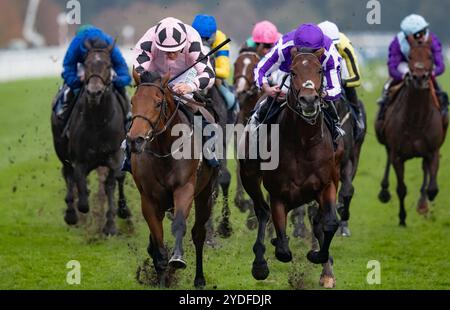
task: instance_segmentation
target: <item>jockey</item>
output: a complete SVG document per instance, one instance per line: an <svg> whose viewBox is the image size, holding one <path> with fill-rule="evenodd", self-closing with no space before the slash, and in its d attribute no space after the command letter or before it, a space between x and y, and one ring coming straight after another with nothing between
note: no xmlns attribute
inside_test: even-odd
<svg viewBox="0 0 450 310"><path fill-rule="evenodd" d="M364 123L356 91L356 87L361 86L361 76L358 64L358 60L351 42L347 36L344 33L340 32L336 24L329 21L324 21L318 25L326 36L328 36L333 42L340 55L344 61L341 62L341 80L345 95L355 111L357 116L357 125L359 130L364 130Z"/></svg>
<svg viewBox="0 0 450 310"><path fill-rule="evenodd" d="M200 35L195 29L179 20L172 17L167 17L160 21L157 25L150 28L138 42L133 50L134 69L139 75L149 71L156 71L162 76L168 73L172 76L175 76L204 56L208 53L202 42ZM195 92L205 90L213 86L215 79L215 73L208 57L198 63L192 68L169 84L173 91L180 95L191 95ZM217 159L206 160L210 166L215 167L219 165ZM213 150L205 150L213 153ZM127 167L127 161L123 166Z"/></svg>
<svg viewBox="0 0 450 310"><path fill-rule="evenodd" d="M76 35L71 42L63 60L63 70L62 75L65 85L63 86L59 95L60 98L55 106L55 112L60 118L66 121L69 117L63 112L69 111L83 85L81 72L83 63L88 51L84 44L88 40L92 42L101 41L109 45L113 44L114 40L100 29L90 25L84 25L79 28ZM131 79L127 65L118 47L114 46L110 56L115 74L113 78L113 84L120 94L126 98L126 92L125 87L131 83ZM128 120L130 107L127 103L124 111Z"/></svg>
<svg viewBox="0 0 450 310"><path fill-rule="evenodd" d="M388 66L390 78L383 88L382 98L377 101L381 108L378 115L378 120L383 120L386 109L389 102L389 91L390 87L399 84L409 72L408 63L408 58L410 47L407 37L412 36L417 42L425 42L431 37L431 49L435 66L433 71L432 78L441 106L443 114L448 113L448 97L446 93L442 91L437 82L436 77L444 73L445 67L441 43L435 34L430 32L428 23L421 15L411 14L403 19L400 26L401 30L391 42L389 48Z"/></svg>
<svg viewBox="0 0 450 310"><path fill-rule="evenodd" d="M276 26L272 23L266 20L259 22L254 26L252 32L252 36L246 40L244 44L241 48L241 50L248 49L254 49L260 58L264 57L268 53L279 39L281 35L278 31Z"/></svg>
<svg viewBox="0 0 450 310"><path fill-rule="evenodd" d="M335 146L338 138L344 133L339 124L339 119L333 102L339 100L341 95L340 72L340 68L341 58L332 41L325 35L319 27L313 24L303 24L296 29L282 36L275 46L259 63L255 71L255 84L261 89L271 98L275 97L277 93L281 93L280 85L270 86L268 82L268 76L278 69L289 75L292 60L290 50L295 47L302 51L311 53L324 48L324 53L320 59L324 72L324 89L321 95L324 100L328 103L325 111L330 117L333 123L332 133ZM258 106L250 120L250 124L258 126L267 113L269 105L266 98ZM281 108L279 103L275 103L272 107L279 111ZM289 77L285 82L284 86L289 85Z"/></svg>
<svg viewBox="0 0 450 310"><path fill-rule="evenodd" d="M226 103L229 110L235 107L236 101L235 97L227 84L226 79L228 79L230 75L230 57L229 59L230 47L228 43L225 46L221 47L215 55L214 61L216 78L215 82ZM221 43L227 39L226 35L221 31L217 29L216 19L213 16L200 14L195 16L192 26L199 34L202 40L204 46L210 50L216 47Z"/></svg>

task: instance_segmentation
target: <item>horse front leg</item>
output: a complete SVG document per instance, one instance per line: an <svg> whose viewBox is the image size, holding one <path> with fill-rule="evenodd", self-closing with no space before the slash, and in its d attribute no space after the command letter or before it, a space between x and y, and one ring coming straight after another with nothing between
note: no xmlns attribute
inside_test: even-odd
<svg viewBox="0 0 450 310"><path fill-rule="evenodd" d="M381 189L378 196L379 200L383 203L387 203L391 198L391 196L389 190L389 174L391 162L390 159L389 151L386 147L387 155L387 160L385 168L384 175L383 179L381 183Z"/></svg>
<svg viewBox="0 0 450 310"><path fill-rule="evenodd" d="M78 222L78 218L74 204L74 189L75 185L74 180L74 173L73 168L70 164L64 163L62 169L62 173L64 177L66 184L66 188L67 188L65 200L67 207L64 217L65 222L69 225L74 225Z"/></svg>
<svg viewBox="0 0 450 310"><path fill-rule="evenodd" d="M82 213L88 213L89 211L89 205L88 198L89 194L87 184L87 167L84 165L78 163L74 165L74 179L76 183L78 192L78 211Z"/></svg>
<svg viewBox="0 0 450 310"><path fill-rule="evenodd" d="M184 269L187 265L184 259L183 241L186 231L186 220L189 214L190 209L194 198L195 186L195 180L192 180L185 185L176 189L173 194L174 206L174 219L172 223L172 233L175 238L175 245L172 256L169 261L169 265L175 269Z"/></svg>
<svg viewBox="0 0 450 310"><path fill-rule="evenodd" d="M232 233L232 229L230 221L229 195L229 190L231 179L231 175L227 168L227 162L226 158L221 160L221 166L219 178L219 183L221 187L222 191L223 198L222 217L221 221L217 229L218 233L221 237L226 238L230 237ZM225 152L226 154L226 148L224 148Z"/></svg>
<svg viewBox="0 0 450 310"><path fill-rule="evenodd" d="M105 189L105 193L107 197L108 207L106 214L106 222L103 228L103 233L108 236L109 235L117 235L117 229L115 223L115 215L116 215L115 211L114 194L116 178L116 175L114 170L110 168L108 172L108 176L106 178L104 187Z"/></svg>
<svg viewBox="0 0 450 310"><path fill-rule="evenodd" d="M406 225L406 212L404 202L407 192L407 188L404 182L404 162L402 158L396 157L393 161L393 165L396 173L397 179L397 193L399 200L400 204L399 217L399 225L405 227Z"/></svg>
<svg viewBox="0 0 450 310"><path fill-rule="evenodd" d="M351 234L348 226L348 222L350 215L349 209L350 205L354 192L354 188L352 182L352 177L353 167L352 160L349 159L341 170L341 180L342 184L339 193L339 202L337 210L340 216L340 220L339 224L340 226L340 230L339 235L345 237L349 237Z"/></svg>
<svg viewBox="0 0 450 310"><path fill-rule="evenodd" d="M336 211L336 188L334 183L332 182L323 190L319 198L319 209L320 223L322 228L323 234L323 241L320 245L320 251L310 251L307 255L308 260L313 263L318 264L323 264L327 262L329 258L329 248L332 240L337 229L339 225L337 216ZM318 238L319 242L320 244L320 239Z"/></svg>
<svg viewBox="0 0 450 310"><path fill-rule="evenodd" d="M116 178L118 186L119 196L117 214L121 219L126 219L131 217L131 212L128 207L124 190L124 183L126 175L125 172L119 172L117 177Z"/></svg>
<svg viewBox="0 0 450 310"><path fill-rule="evenodd" d="M278 199L274 199L272 195L270 199L271 201L272 219L276 232L277 238L272 240L272 243L275 247L275 255L278 260L282 262L290 262L292 259L292 254L289 248L288 240L286 232L287 212L285 204Z"/></svg>

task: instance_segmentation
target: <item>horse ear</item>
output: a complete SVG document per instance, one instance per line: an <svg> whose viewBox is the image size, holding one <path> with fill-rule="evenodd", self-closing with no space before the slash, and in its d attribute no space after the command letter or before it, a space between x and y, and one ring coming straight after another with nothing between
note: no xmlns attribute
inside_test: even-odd
<svg viewBox="0 0 450 310"><path fill-rule="evenodd" d="M136 86L138 86L141 82L141 78L139 74L137 72L133 66L133 75L132 73Z"/></svg>
<svg viewBox="0 0 450 310"><path fill-rule="evenodd" d="M320 58L321 56L322 58L323 53L324 55L325 50L324 48L320 48L320 49L314 52L314 54L319 60Z"/></svg>
<svg viewBox="0 0 450 310"><path fill-rule="evenodd" d="M109 45L107 49L108 49L109 52L113 52L112 51L116 45L117 41L117 37L115 37L113 43Z"/></svg>
<svg viewBox="0 0 450 310"><path fill-rule="evenodd" d="M89 40L85 40L84 45L88 51L92 49L92 44L90 40L88 39Z"/></svg>
<svg viewBox="0 0 450 310"><path fill-rule="evenodd" d="M299 50L295 47L293 47L290 51L291 57L292 59L297 55L298 51Z"/></svg>
<svg viewBox="0 0 450 310"><path fill-rule="evenodd" d="M163 88L166 88L169 82L170 78L170 73L166 73L163 77L161 81L161 85L162 83Z"/></svg>

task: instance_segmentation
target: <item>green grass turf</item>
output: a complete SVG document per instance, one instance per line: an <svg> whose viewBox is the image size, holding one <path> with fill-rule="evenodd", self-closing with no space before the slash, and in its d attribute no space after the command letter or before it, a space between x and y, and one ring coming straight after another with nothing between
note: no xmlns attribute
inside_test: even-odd
<svg viewBox="0 0 450 310"><path fill-rule="evenodd" d="M139 284L135 278L137 268L147 258L148 228L141 215L138 193L130 176L127 180L126 191L133 214L131 233L129 223L116 219L122 233L117 237L104 238L98 233L99 219L103 218L103 209L95 204L95 177L91 175L91 213L83 219L79 227L68 227L63 221L65 186L60 173L60 165L54 153L50 129L50 102L60 82L57 78L0 83L0 289L146 289L154 287ZM450 210L449 206L450 196L450 146L448 140L442 149L439 177L440 193L432 205L431 214L426 218L417 214L415 209L422 177L420 162L415 159L407 163L406 178L408 193L406 200L408 228L398 227L398 201L395 194L394 172L391 176L391 192L394 198L385 206L378 201L377 196L385 162L385 151L375 140L373 125L376 108L375 102L384 79L379 66L372 66L363 71L368 91L359 90L368 112L368 133L361 157L360 166L355 182L355 195L352 203L350 227L354 235L346 239L336 237L330 248L335 260L336 289L450 289ZM247 230L245 224L246 216L232 206L233 235L228 239L218 239L219 248L206 247L204 263L208 289L290 289L294 288L319 289L318 280L322 269L307 262L305 257L309 242L291 238L290 244L294 257L293 263L284 264L274 258L274 249L266 239L266 245L270 274L267 280L259 282L253 279L250 272L253 259L252 247L257 232ZM173 288L192 289L195 268L194 251L189 229L184 243L188 268L178 272ZM66 280L66 263L74 259L81 263L81 285L67 285ZM367 285L367 262L377 259L381 265L381 285ZM165 219L166 242L170 248L174 245L170 231L170 222ZM450 89L450 73L440 79L444 88ZM215 220L221 212L219 204L215 210ZM229 164L234 171L234 161L230 160ZM191 228L193 212L189 222ZM234 195L234 177L232 186Z"/></svg>

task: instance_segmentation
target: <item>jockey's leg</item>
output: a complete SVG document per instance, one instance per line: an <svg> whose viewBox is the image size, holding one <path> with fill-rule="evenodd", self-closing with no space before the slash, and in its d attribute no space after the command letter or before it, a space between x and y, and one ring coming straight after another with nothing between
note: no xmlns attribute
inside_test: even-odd
<svg viewBox="0 0 450 310"><path fill-rule="evenodd" d="M433 83L435 88L436 94L439 100L442 114L447 116L448 112L449 100L447 92L444 91L439 84L436 79L433 79Z"/></svg>
<svg viewBox="0 0 450 310"><path fill-rule="evenodd" d="M215 151L215 146L217 142L217 137L213 131L210 136L205 136L203 133L202 135L203 154L203 155L209 166L213 167L211 168L216 168L220 166L220 164L216 156ZM202 116L202 132L204 132L205 127L211 124Z"/></svg>
<svg viewBox="0 0 450 310"><path fill-rule="evenodd" d="M335 105L336 104L332 101L327 101L325 107L323 108L325 112L328 116L332 123L331 130L332 130L333 142L334 147L336 150L338 143L338 139L345 134L345 132L341 127L339 118Z"/></svg>
<svg viewBox="0 0 450 310"><path fill-rule="evenodd" d="M59 119L61 119L65 124L69 118L71 111L80 91L80 89L79 88L71 89L65 84L60 91L59 97L55 105L54 110Z"/></svg>

